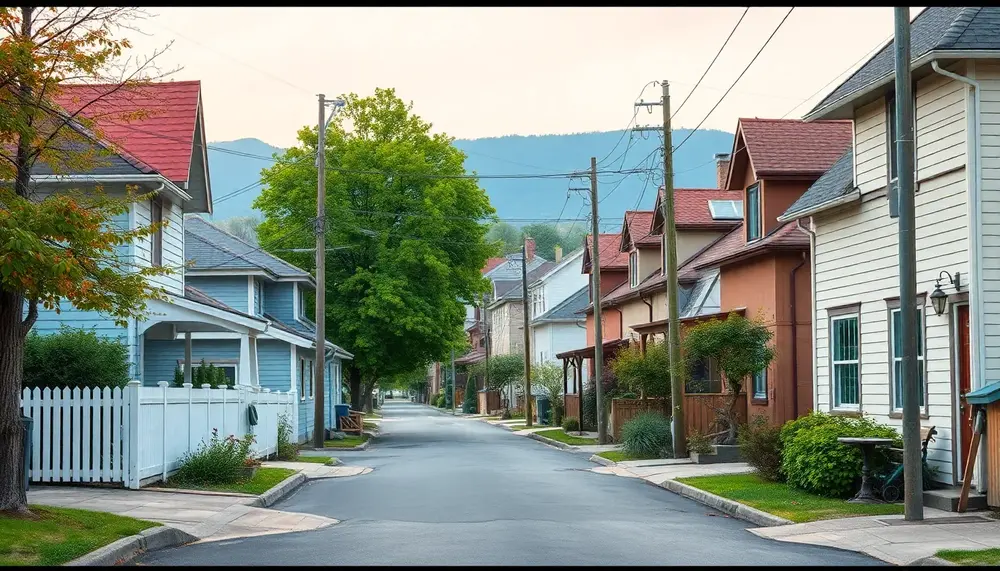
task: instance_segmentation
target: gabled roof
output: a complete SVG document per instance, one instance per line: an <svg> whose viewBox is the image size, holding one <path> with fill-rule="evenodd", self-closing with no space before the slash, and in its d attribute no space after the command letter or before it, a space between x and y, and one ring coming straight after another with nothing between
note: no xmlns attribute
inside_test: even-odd
<svg viewBox="0 0 1000 571"><path fill-rule="evenodd" d="M212 224L198 215L186 215L185 220L185 258L190 264L188 272L216 270L242 270L264 272L275 278L294 279L313 283L313 278L309 273L263 251L260 247L254 246Z"/></svg>
<svg viewBox="0 0 1000 571"><path fill-rule="evenodd" d="M507 261L505 257L492 257L487 260L485 265L481 272L484 276L487 274L499 265Z"/></svg>
<svg viewBox="0 0 1000 571"><path fill-rule="evenodd" d="M854 184L853 155L853 148L849 150L777 219L780 223L802 217L840 203L845 200L851 200L859 197Z"/></svg>
<svg viewBox="0 0 1000 571"><path fill-rule="evenodd" d="M678 267L678 280L682 283L691 283L697 281L704 272L698 269L705 262L709 260L723 259L741 250L745 247L743 223L707 245Z"/></svg>
<svg viewBox="0 0 1000 571"><path fill-rule="evenodd" d="M531 324L551 322L577 322L582 320L579 313L589 305L589 286L585 286L546 312L532 320Z"/></svg>
<svg viewBox="0 0 1000 571"><path fill-rule="evenodd" d="M558 272L562 271L576 262L578 258L582 258L585 251L581 248L565 256L557 263L553 261L548 271L541 275L536 279L529 283L529 290L541 282L546 281Z"/></svg>
<svg viewBox="0 0 1000 571"><path fill-rule="evenodd" d="M72 114L87 106L80 114L90 119L100 128L104 137L151 166L172 182L183 184L189 180L191 161L195 143L194 139L200 96L200 80L151 83L124 87L114 84L62 84L54 102Z"/></svg>
<svg viewBox="0 0 1000 571"><path fill-rule="evenodd" d="M681 188L675 189L674 200L675 227L679 230L727 230L739 224L740 220L713 218L709 205L709 201L722 201L727 200L742 201L743 195L742 190L704 189ZM651 222L651 232L662 236L664 223L662 204L665 194L665 189L660 186L654 208L654 216Z"/></svg>
<svg viewBox="0 0 1000 571"><path fill-rule="evenodd" d="M652 222L654 215L654 211L626 211L624 215L619 249L624 252L628 252L633 245L637 247L650 247L654 246L658 247L660 243L660 235L651 233Z"/></svg>
<svg viewBox="0 0 1000 571"><path fill-rule="evenodd" d="M740 248L729 251L722 249L714 255L707 256L693 264L693 269L698 270L726 265L750 258L768 251L783 250L801 250L809 248L809 238L794 222L788 222L776 228L770 233L762 238ZM742 241L742 228L733 232L739 232Z"/></svg>
<svg viewBox="0 0 1000 571"><path fill-rule="evenodd" d="M998 54L989 52L1000 51L1000 7L927 7L910 23L911 62L927 63L937 54L954 57L975 56L996 58ZM805 117L810 120L828 116L837 109L881 85L888 85L894 77L895 59L894 41L892 40L813 108Z"/></svg>
<svg viewBox="0 0 1000 571"><path fill-rule="evenodd" d="M600 270L624 270L628 268L628 254L621 251L619 247L621 243L621 234L617 233L601 233L598 240L600 259ZM584 239L584 245L585 249L582 261L582 273L590 273L591 265L592 239L592 235L588 234Z"/></svg>
<svg viewBox="0 0 1000 571"><path fill-rule="evenodd" d="M513 283L511 287L501 294L498 291L498 296L496 300L489 305L495 306L505 302L522 299L523 291L521 280ZM556 266L556 263L545 261L534 269L527 272L526 277L529 285Z"/></svg>
<svg viewBox="0 0 1000 571"><path fill-rule="evenodd" d="M743 190L744 177L732 175L741 172L749 165L757 179L774 176L820 176L833 165L853 143L853 129L851 120L806 122L795 119L775 119L741 118L738 122L729 170L729 190Z"/></svg>

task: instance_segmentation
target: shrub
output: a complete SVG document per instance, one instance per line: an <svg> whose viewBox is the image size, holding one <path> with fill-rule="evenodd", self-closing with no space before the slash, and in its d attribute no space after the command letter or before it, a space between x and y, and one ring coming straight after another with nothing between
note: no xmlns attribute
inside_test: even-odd
<svg viewBox="0 0 1000 571"><path fill-rule="evenodd" d="M562 421L562 426L563 430L567 432L578 432L580 429L580 425L579 420L575 417L568 417Z"/></svg>
<svg viewBox="0 0 1000 571"><path fill-rule="evenodd" d="M670 421L659 413L653 412L644 412L624 424L622 428L622 450L626 455L636 458L654 458L661 457L661 454L670 454L671 438Z"/></svg>
<svg viewBox="0 0 1000 571"><path fill-rule="evenodd" d="M299 450L295 443L291 441L292 433L292 428L289 422L287 414L280 414L278 420L277 434L276 457L278 460L293 461L299 456Z"/></svg>
<svg viewBox="0 0 1000 571"><path fill-rule="evenodd" d="M836 440L840 437L870 437L893 438L897 447L901 445L901 437L894 428L878 424L868 418L840 417L814 412L805 418L789 422L781 431L782 458L781 469L790 484L803 490L823 496L839 498L848 497L855 489L862 469L862 455L857 447L842 444ZM874 471L880 470L887 460L886 452L876 448Z"/></svg>
<svg viewBox="0 0 1000 571"><path fill-rule="evenodd" d="M583 390L582 415L581 422L584 430L593 431L597 430L597 413L596 390L592 384Z"/></svg>
<svg viewBox="0 0 1000 571"><path fill-rule="evenodd" d="M174 368L173 386L178 388L182 388L184 383L184 375L182 369L178 366Z"/></svg>
<svg viewBox="0 0 1000 571"><path fill-rule="evenodd" d="M440 393L437 398L436 406L439 408L446 408L447 404L447 400L445 395L444 393Z"/></svg>
<svg viewBox="0 0 1000 571"><path fill-rule="evenodd" d="M621 389L626 392L618 398L636 398L635 393L642 393L648 397L658 397L669 398L671 394L671 385L669 373L669 357L666 343L649 343L644 353L636 343L619 351L609 363L609 368L613 373Z"/></svg>
<svg viewBox="0 0 1000 571"><path fill-rule="evenodd" d="M711 454L714 449L713 449L710 437L697 430L692 430L687 439L687 448L689 452L701 454Z"/></svg>
<svg viewBox="0 0 1000 571"><path fill-rule="evenodd" d="M179 470L172 478L188 483L210 485L227 484L239 481L243 473L242 468L253 463L251 447L255 440L253 434L248 434L241 440L232 435L220 440L218 429L213 429L209 443L202 442L196 452L185 455Z"/></svg>
<svg viewBox="0 0 1000 571"><path fill-rule="evenodd" d="M34 332L27 337L24 354L22 386L27 388L90 387L125 387L130 379L130 368L127 346L116 340L100 338L92 331L65 327L57 333L42 335Z"/></svg>
<svg viewBox="0 0 1000 571"><path fill-rule="evenodd" d="M473 414L477 412L478 408L478 395L476 391L476 386L474 378L470 378L467 383L464 397L463 408L463 412L467 414Z"/></svg>
<svg viewBox="0 0 1000 571"><path fill-rule="evenodd" d="M738 441L742 456L749 465L754 468L761 477L767 480L777 482L783 480L783 474L781 469L782 457L782 449L780 436L781 428L770 424L764 415L756 415L750 422L741 427L738 436Z"/></svg>

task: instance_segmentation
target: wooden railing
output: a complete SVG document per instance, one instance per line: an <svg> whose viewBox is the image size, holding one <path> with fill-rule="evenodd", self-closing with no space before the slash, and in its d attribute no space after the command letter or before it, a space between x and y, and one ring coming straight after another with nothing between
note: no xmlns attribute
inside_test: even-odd
<svg viewBox="0 0 1000 571"><path fill-rule="evenodd" d="M349 416L341 417L341 431L345 433L356 433L360 436L363 431L363 423L364 413L350 409Z"/></svg>
<svg viewBox="0 0 1000 571"><path fill-rule="evenodd" d="M639 399L612 399L610 422L610 432L615 441L620 441L622 426L643 412L652 411L662 412L665 416L669 414L667 400L662 398L649 398L645 400Z"/></svg>
<svg viewBox="0 0 1000 571"><path fill-rule="evenodd" d="M564 405L565 407L564 418L569 417L573 417L579 419L580 414L579 403L579 395L575 394L564 395Z"/></svg>

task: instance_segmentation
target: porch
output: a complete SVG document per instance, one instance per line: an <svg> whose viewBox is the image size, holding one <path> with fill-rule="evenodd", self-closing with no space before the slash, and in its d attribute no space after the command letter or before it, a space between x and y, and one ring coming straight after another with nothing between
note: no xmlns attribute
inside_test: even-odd
<svg viewBox="0 0 1000 571"><path fill-rule="evenodd" d="M583 408L582 397L584 385L584 360L586 359L593 363L596 353L596 347L594 345L557 354L556 358L563 362L563 391L566 416L573 416L582 421L583 415ZM603 354L602 361L605 367L618 351L628 347L630 343L630 339L618 339L604 342L602 346ZM572 369L572 386L569 380L570 369ZM590 367L591 374L594 368Z"/></svg>

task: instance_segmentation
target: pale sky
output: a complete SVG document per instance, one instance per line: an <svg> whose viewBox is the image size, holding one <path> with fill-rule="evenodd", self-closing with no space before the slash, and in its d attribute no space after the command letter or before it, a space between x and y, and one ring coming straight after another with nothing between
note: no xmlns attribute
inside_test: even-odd
<svg viewBox="0 0 1000 571"><path fill-rule="evenodd" d="M202 81L207 138L215 142L253 136L281 148L294 144L296 130L317 120L317 92L331 98L343 92L371 94L375 87L391 87L437 130L462 138L616 130L626 128L640 90L652 80L669 79L674 110L680 104L728 36L744 8L152 8L141 26L148 36L132 35L136 53L147 54L175 39L173 46L158 60L164 68L184 67L171 78ZM737 117L800 117L840 82L835 82L816 94L827 83L864 62L857 61L892 35L893 8L796 8L741 81L707 120L703 127L734 131ZM751 8L730 42L695 94L674 119L674 129L695 127L753 57L789 8ZM662 123L658 108L652 115L641 109L637 121L641 125ZM643 99L658 100L660 87L647 86Z"/></svg>

